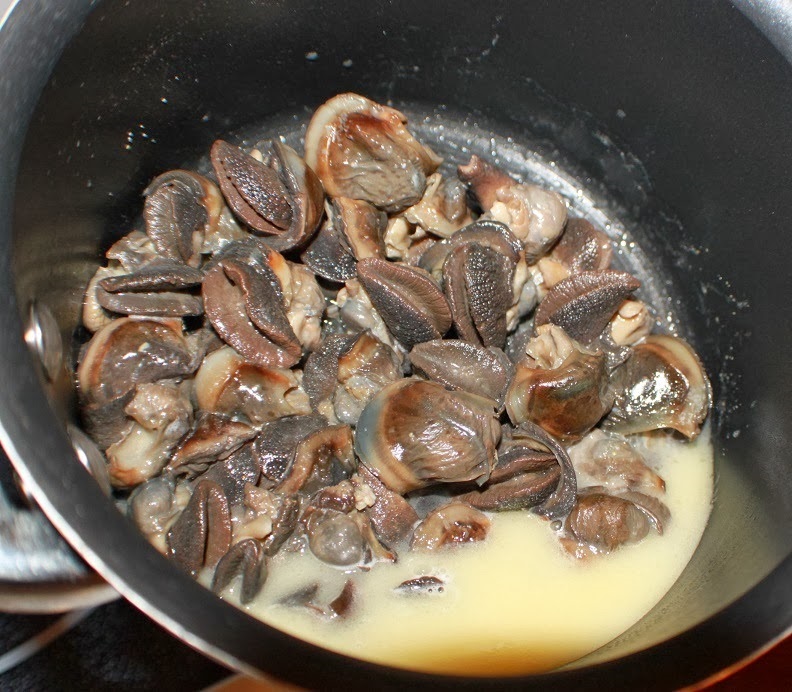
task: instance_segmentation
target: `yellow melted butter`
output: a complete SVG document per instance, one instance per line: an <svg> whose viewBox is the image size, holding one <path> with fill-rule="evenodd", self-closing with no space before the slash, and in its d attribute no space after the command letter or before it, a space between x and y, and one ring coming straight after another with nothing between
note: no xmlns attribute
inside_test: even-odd
<svg viewBox="0 0 792 692"><path fill-rule="evenodd" d="M491 531L486 541L436 553L403 553L396 564L377 564L367 573L348 573L324 564L307 554L281 554L272 560L268 580L259 598L246 609L267 623L303 639L338 652L384 664L423 671L456 674L511 675L541 672L566 664L602 646L635 623L658 602L678 578L696 548L710 512L713 484L711 447L706 429L695 443L685 443L666 437L651 440L647 459L666 481L665 501L673 516L662 537L653 533L639 543L587 561L577 561L564 552L548 522L526 511L493 514ZM315 601L325 605L337 595L350 575L356 581L356 597L348 618L325 621L307 609L277 605L279 599L315 582L322 585ZM394 586L421 575L434 575L445 581L443 592L425 595L394 593Z"/></svg>

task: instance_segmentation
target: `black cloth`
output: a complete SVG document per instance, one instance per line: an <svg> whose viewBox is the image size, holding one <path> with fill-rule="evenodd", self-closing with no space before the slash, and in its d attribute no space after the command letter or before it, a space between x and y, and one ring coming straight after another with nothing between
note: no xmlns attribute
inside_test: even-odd
<svg viewBox="0 0 792 692"><path fill-rule="evenodd" d="M167 633L126 602L120 600L96 609L72 629L62 634L45 648L0 676L0 690L25 691L61 691L79 690L124 692L128 691L167 690L171 692L200 690L230 675L229 671L188 647ZM7 652L56 621L61 616L37 616L0 614L0 654Z"/></svg>

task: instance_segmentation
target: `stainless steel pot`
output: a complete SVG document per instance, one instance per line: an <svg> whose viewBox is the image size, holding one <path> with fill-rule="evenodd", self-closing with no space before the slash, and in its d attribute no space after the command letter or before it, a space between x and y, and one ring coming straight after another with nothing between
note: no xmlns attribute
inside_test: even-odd
<svg viewBox="0 0 792 692"><path fill-rule="evenodd" d="M519 689L676 688L718 675L781 637L792 627L792 474L789 446L792 441L790 265L792 248L786 236L792 214L792 69L782 53L792 55L792 35L783 3L738 3L759 23L768 20L770 40L729 2L492 2L260 1L22 0L0 31L0 258L0 417L2 444L46 514L77 551L122 594L183 640L235 668L271 674L312 688ZM216 135L302 113L336 92L352 89L419 108L443 104L449 113L468 113L470 128L497 131L535 149L583 182L593 201L634 233L669 304L681 317L715 381L716 504L701 546L679 582L654 610L618 640L563 671L521 679L454 679L385 668L334 654L278 632L223 603L179 572L144 541L76 460L63 425L74 413L68 373L82 289L104 250L138 212L140 189L154 174L192 160ZM61 354L45 354L48 376L23 339L33 301L55 315L66 350L62 367L51 365Z"/></svg>

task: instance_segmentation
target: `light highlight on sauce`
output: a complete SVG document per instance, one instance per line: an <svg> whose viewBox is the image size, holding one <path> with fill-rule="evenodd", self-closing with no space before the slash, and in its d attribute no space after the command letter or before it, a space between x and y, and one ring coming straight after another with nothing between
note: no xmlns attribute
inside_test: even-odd
<svg viewBox="0 0 792 692"><path fill-rule="evenodd" d="M251 614L291 634L335 651L383 664L430 672L476 675L516 675L546 671L575 660L607 643L634 624L660 600L680 575L699 542L710 511L713 484L711 446L706 428L695 443L684 443L665 436L652 438L643 452L647 462L666 480L666 503L673 517L662 537L652 534L642 541L586 562L578 562L564 552L547 522L528 512L509 512L492 515L492 530L487 540L437 554L403 552L397 564L377 564L370 572L353 574L357 589L356 601L347 619L326 620L307 609L277 605L277 601L312 583L322 584L316 602L327 603L337 596L350 574L323 564L308 554L281 554L272 560L269 578L260 597L247 608ZM442 594L399 594L393 589L404 581L422 575L438 576L446 582Z"/></svg>

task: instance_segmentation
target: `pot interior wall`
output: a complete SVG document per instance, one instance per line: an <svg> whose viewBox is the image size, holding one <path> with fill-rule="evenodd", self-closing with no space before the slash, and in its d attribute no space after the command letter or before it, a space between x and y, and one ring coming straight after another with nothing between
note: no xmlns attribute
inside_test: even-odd
<svg viewBox="0 0 792 692"><path fill-rule="evenodd" d="M789 394L791 360L784 355L790 339L789 267L792 251L784 235L792 210L789 164L792 159L792 70L745 18L725 2L669 3L491 2L430 3L407 0L398 3L285 1L135 2L108 0L100 4L60 60L30 126L17 183L13 259L20 305L35 297L54 309L69 343L74 337L83 287L109 243L127 231L141 206L140 191L154 175L197 159L216 137L291 113L306 118L314 107L338 91L357 91L376 99L469 113L471 126L511 136L580 178L600 206L629 229L666 283L672 304L702 356L715 388L716 505L701 547L680 581L649 617L593 658L610 658L657 643L703 620L748 590L788 555L792 529L788 451L792 410Z"/></svg>

